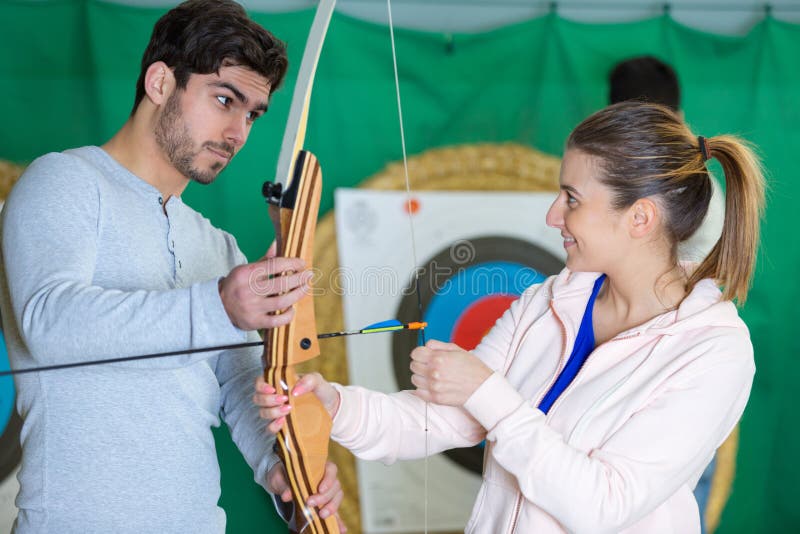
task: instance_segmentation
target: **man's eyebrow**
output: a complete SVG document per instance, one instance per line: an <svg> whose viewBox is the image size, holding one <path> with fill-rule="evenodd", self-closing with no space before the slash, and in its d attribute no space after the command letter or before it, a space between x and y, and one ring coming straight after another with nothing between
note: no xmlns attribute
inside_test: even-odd
<svg viewBox="0 0 800 534"><path fill-rule="evenodd" d="M223 88L227 89L233 93L235 97L239 100L244 104L248 104L248 98L236 87L230 83L221 81L209 83L211 86L216 87Z"/></svg>
<svg viewBox="0 0 800 534"><path fill-rule="evenodd" d="M571 193L575 196L581 197L582 195L572 186L564 184L560 184L560 189L567 191Z"/></svg>
<svg viewBox="0 0 800 534"><path fill-rule="evenodd" d="M245 105L247 105L249 101L246 95L241 92L238 88L229 82L220 81L218 82L213 82L209 85L216 87L227 89L233 93L235 97ZM261 111L266 113L268 106L268 102L263 102L258 104L254 107L254 111Z"/></svg>

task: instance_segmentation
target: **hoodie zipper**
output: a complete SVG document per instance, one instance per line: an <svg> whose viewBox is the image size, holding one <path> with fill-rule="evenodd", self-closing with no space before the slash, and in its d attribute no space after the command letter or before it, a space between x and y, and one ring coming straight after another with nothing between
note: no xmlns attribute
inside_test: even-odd
<svg viewBox="0 0 800 534"><path fill-rule="evenodd" d="M553 377L546 388L543 390L535 404L537 406L556 381L565 364L566 348L566 329L562 320L553 306L551 301L549 307L553 314L557 318L562 334L562 342L563 348L558 367ZM570 389L576 384L581 373L585 368L590 359L591 353L584 362L571 382L558 398L548 411L545 417L545 424L551 419L552 414ZM518 492L512 522L510 527L509 534L514 534L521 509L523 496L520 490ZM633 338L639 336L641 332L638 331L627 336L615 337L602 344L603 345L613 342Z"/></svg>
<svg viewBox="0 0 800 534"><path fill-rule="evenodd" d="M552 299L549 303L549 308L558 321L562 334L562 352L557 369L547 387L543 389L539 397L534 405L538 406L541 402L543 398L553 385L561 372L565 363L567 340L567 336L566 329L562 320L556 311ZM523 496L520 490L518 491L513 515L509 531L509 534L513 534L515 532L522 503Z"/></svg>

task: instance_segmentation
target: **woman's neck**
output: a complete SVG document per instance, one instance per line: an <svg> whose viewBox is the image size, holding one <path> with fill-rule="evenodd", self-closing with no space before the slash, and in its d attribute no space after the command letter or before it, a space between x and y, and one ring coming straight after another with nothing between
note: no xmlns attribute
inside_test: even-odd
<svg viewBox="0 0 800 534"><path fill-rule="evenodd" d="M618 322L632 326L642 323L669 310L676 309L686 295L686 274L680 266L670 261L648 261L637 263L621 262L616 271L607 273L607 279L597 298L597 304L603 309L604 313L611 314Z"/></svg>

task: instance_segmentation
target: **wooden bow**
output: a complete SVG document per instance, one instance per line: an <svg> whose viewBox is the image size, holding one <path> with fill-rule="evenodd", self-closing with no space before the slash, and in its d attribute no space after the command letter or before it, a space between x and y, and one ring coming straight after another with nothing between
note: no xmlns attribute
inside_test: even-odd
<svg viewBox="0 0 800 534"><path fill-rule="evenodd" d="M295 506L294 514L289 526L292 532L325 533L339 533L338 524L334 515L323 520L306 501L315 493L324 474L332 422L326 410L314 395L294 397L289 394L297 381L294 365L319 356L313 299L308 294L295 305L295 317L289 325L267 330L264 340L264 379L277 390L288 396L291 409L277 437L277 451L285 467ZM322 184L320 167L315 155L301 149L304 142L311 91L319 56L336 0L320 0L301 63L278 163L276 182L265 183L263 193L269 204L269 214L275 228L278 256L302 258L310 270L313 263L313 241L320 201Z"/></svg>

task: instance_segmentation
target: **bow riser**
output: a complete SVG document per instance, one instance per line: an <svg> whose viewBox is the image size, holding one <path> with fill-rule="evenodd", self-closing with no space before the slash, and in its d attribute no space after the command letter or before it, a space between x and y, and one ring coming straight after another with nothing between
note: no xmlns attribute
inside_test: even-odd
<svg viewBox="0 0 800 534"><path fill-rule="evenodd" d="M275 230L277 252L277 256L300 258L304 260L307 270L313 270L313 245L321 196L322 182L321 170L317 158L308 151L299 151L294 167L294 176L289 187L282 195L278 204L270 203L269 214ZM282 354L289 366L320 356L319 344L318 346L313 296L309 293L295 305L295 317L289 325L271 330L268 337L279 339L285 335L298 342L291 344L287 342L281 344L287 352Z"/></svg>
<svg viewBox="0 0 800 534"><path fill-rule="evenodd" d="M292 396L291 391L298 380L293 366L319 355L312 295L307 295L295 304L295 316L290 324L268 330L265 336L265 380L279 392L288 396L291 409L286 418L286 423L277 436L278 452L286 469L295 504L295 519L290 528L293 532L317 534L339 532L335 517L320 519L316 512L305 504L308 498L315 493L323 477L328 454L328 446L332 421L325 408L314 395ZM288 189L278 198L270 199L270 217L275 228L278 256L303 258L307 269L313 268L313 242L321 195L321 172L316 156L301 150L294 164L294 176Z"/></svg>

